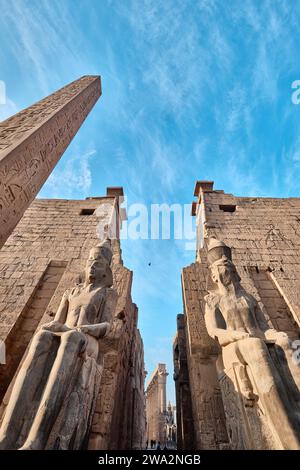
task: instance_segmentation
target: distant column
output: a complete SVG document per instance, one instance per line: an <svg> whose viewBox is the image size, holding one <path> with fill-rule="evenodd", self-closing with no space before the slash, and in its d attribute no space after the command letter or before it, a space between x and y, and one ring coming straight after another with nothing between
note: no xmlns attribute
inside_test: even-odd
<svg viewBox="0 0 300 470"><path fill-rule="evenodd" d="M166 412L166 382L168 374L166 371L166 367L165 364L159 364L158 367L158 386L159 406L159 410L162 414Z"/></svg>
<svg viewBox="0 0 300 470"><path fill-rule="evenodd" d="M0 249L24 213L37 194L59 160L101 94L101 82L99 76L84 76L8 119L0 123Z"/></svg>
<svg viewBox="0 0 300 470"><path fill-rule="evenodd" d="M165 444L166 440L166 381L168 374L166 370L166 365L159 363L152 374L147 384L146 397L147 428L147 433L148 441L155 440L156 443Z"/></svg>

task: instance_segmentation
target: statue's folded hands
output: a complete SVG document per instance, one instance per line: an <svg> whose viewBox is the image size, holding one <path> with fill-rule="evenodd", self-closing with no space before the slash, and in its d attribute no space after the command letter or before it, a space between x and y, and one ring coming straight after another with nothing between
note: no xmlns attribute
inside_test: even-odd
<svg viewBox="0 0 300 470"><path fill-rule="evenodd" d="M77 330L83 333L88 334L95 337L96 338L102 338L107 335L109 331L111 326L109 322L105 322L96 324L88 325L81 325L76 327L76 331Z"/></svg>
<svg viewBox="0 0 300 470"><path fill-rule="evenodd" d="M230 331L231 336L233 341L237 341L242 340L248 338L252 337L251 336L249 333L242 331Z"/></svg>
<svg viewBox="0 0 300 470"><path fill-rule="evenodd" d="M274 329L269 329L264 332L264 333L267 340L273 341L280 345L280 344L284 344L288 342L289 342L289 340L288 335L284 332L278 331Z"/></svg>
<svg viewBox="0 0 300 470"><path fill-rule="evenodd" d="M68 331L71 329L66 325L61 323L61 322L54 320L50 322L43 325L42 325L41 329L44 330L54 332L63 332Z"/></svg>

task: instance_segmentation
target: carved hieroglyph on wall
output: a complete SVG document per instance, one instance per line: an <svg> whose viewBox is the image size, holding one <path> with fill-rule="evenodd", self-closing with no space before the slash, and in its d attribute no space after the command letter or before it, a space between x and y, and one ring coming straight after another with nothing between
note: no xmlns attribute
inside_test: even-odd
<svg viewBox="0 0 300 470"><path fill-rule="evenodd" d="M23 111L0 123L0 247L2 246L22 216L24 212L35 197L97 100L101 94L100 76L85 76L68 85Z"/></svg>
<svg viewBox="0 0 300 470"><path fill-rule="evenodd" d="M231 449L254 449L258 450L269 449L282 449L281 443L271 431L269 425L263 406L260 400L250 405L245 399L239 389L238 370L239 364L233 364L232 368L228 369L221 374L219 379L221 388L226 418L226 423Z"/></svg>

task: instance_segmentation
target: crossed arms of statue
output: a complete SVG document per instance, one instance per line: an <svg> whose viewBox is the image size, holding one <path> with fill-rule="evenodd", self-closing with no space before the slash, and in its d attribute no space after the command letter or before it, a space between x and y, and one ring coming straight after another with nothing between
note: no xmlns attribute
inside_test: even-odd
<svg viewBox="0 0 300 470"><path fill-rule="evenodd" d="M90 335L98 339L102 338L107 335L110 329L113 318L114 318L117 299L117 295L114 290L108 288L106 291L106 297L101 299L98 310L98 314L102 309L101 322L93 324L79 324L73 328L77 330ZM63 296L53 321L43 326L44 329L54 332L67 331L71 329L65 324L66 322L69 310L69 293L67 290Z"/></svg>
<svg viewBox="0 0 300 470"><path fill-rule="evenodd" d="M205 309L205 321L208 333L211 337L217 340L221 346L225 346L233 342L243 339L251 337L251 334L245 331L236 330L227 328L224 318L219 308L219 297L214 294L208 294L205 298L206 302ZM249 305L250 312L254 317L261 333L265 340L277 342L278 343L288 341L288 336L283 332L279 332L272 328L270 328L255 298L251 296L251 308Z"/></svg>

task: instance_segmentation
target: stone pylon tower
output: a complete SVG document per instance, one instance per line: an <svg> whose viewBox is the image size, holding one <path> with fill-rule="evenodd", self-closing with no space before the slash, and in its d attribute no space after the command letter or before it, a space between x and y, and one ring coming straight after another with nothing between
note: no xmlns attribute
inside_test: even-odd
<svg viewBox="0 0 300 470"><path fill-rule="evenodd" d="M300 397L300 365L296 358L300 333L300 265L299 222L300 198L281 198L239 197L214 188L213 181L199 180L196 184L194 194L196 199L192 204L192 215L196 217L197 233L196 261L183 269L181 281L183 295L184 313L177 316L177 332L174 344L174 376L176 384L177 430L178 449L252 449L256 450L273 449L300 449L300 424L298 416ZM228 302L228 290L233 294Z"/></svg>
<svg viewBox="0 0 300 470"><path fill-rule="evenodd" d="M101 84L99 76L84 76L62 88L49 96L0 123L0 249L37 194L96 102L101 94Z"/></svg>

